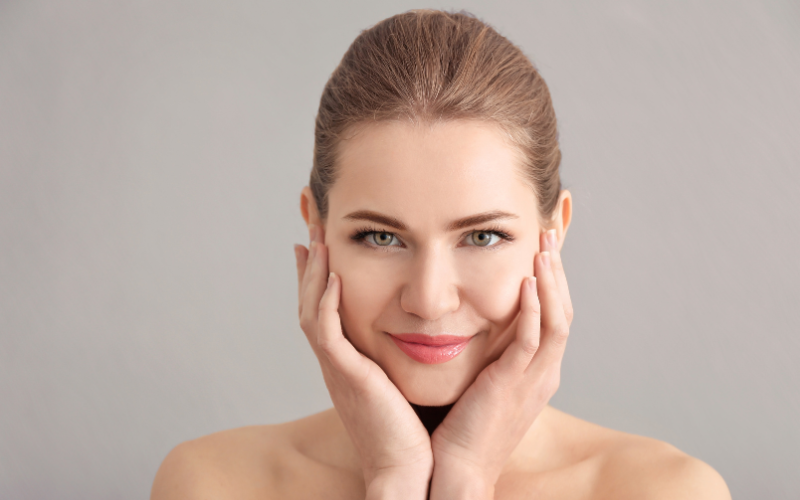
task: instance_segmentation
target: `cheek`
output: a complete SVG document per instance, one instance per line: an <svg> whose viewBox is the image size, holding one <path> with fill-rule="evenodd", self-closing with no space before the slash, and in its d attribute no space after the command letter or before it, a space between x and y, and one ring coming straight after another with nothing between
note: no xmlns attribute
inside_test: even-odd
<svg viewBox="0 0 800 500"><path fill-rule="evenodd" d="M533 275L533 256L536 251L532 248L522 248L515 252L506 252L491 259L485 260L479 265L468 266L468 274L463 291L465 298L478 315L499 326L504 326L510 323L514 318L519 309L519 298L522 281L525 277Z"/></svg>
<svg viewBox="0 0 800 500"><path fill-rule="evenodd" d="M391 269L386 266L371 265L368 259L359 258L346 251L337 251L336 247L331 247L329 257L329 265L331 270L341 277L342 288L339 310L344 328L351 340L360 350L365 347L372 337L370 327L391 302L393 286Z"/></svg>

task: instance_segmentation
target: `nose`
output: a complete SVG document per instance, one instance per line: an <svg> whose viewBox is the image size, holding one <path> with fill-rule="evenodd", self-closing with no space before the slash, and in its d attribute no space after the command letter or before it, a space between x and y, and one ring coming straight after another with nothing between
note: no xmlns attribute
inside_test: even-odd
<svg viewBox="0 0 800 500"><path fill-rule="evenodd" d="M436 320L449 313L457 310L460 305L459 291L456 279L457 275L451 257L446 250L433 248L426 251L417 253L413 260L405 283L401 291L400 304L403 310L426 320Z"/></svg>

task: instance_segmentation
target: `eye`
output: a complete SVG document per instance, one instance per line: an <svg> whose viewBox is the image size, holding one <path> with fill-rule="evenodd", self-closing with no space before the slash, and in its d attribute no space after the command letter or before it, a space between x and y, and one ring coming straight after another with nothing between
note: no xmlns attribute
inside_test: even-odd
<svg viewBox="0 0 800 500"><path fill-rule="evenodd" d="M502 239L501 235L493 231L474 231L468 235L467 240L468 245L484 247L493 246Z"/></svg>
<svg viewBox="0 0 800 500"><path fill-rule="evenodd" d="M373 244L377 246L396 246L400 243L396 236L392 233L384 232L371 232L364 236L368 242Z"/></svg>

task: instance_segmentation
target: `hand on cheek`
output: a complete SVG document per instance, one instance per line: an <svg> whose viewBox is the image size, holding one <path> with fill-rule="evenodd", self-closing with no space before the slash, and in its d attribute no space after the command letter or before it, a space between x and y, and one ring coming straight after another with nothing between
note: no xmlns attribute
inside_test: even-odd
<svg viewBox="0 0 800 500"><path fill-rule="evenodd" d="M298 278L300 324L319 361L325 381L335 407L359 455L364 475L368 498L380 498L385 491L401 492L404 498L421 500L425 498L433 464L433 460L428 433L409 404L377 364L357 351L343 335L338 310L341 292L341 282L338 276L328 272L328 255L321 228L312 225L310 250L300 245L295 246Z"/></svg>
<svg viewBox="0 0 800 500"><path fill-rule="evenodd" d="M431 499L457 498L466 491L479 492L486 498L492 498L495 484L508 458L556 391L560 380L560 368L572 317L572 308L555 236L554 232L542 234L541 250L534 258L534 277L525 278L521 287L519 314L509 328L514 329L513 340L499 359L485 368L456 404L431 438L435 463L431 489Z"/></svg>

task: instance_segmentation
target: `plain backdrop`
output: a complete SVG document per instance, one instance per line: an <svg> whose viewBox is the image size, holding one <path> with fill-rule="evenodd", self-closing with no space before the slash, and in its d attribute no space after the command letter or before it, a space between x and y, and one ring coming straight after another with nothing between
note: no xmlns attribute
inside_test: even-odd
<svg viewBox="0 0 800 500"><path fill-rule="evenodd" d="M563 253L576 313L563 366L562 385L551 405L601 425L664 440L716 467L738 499L800 499L800 252L800 4L794 0L656 1L428 1L135 1L1 1L0 6L0 499L147 499L155 471L169 450L182 441L232 427L289 421L327 408L331 404L315 360L296 321L296 282L292 244L308 240L299 212L299 193L310 173L315 113L324 83L358 32L393 14L419 7L467 9L487 21L524 50L549 83L559 121L565 186L574 194L575 213Z"/></svg>

